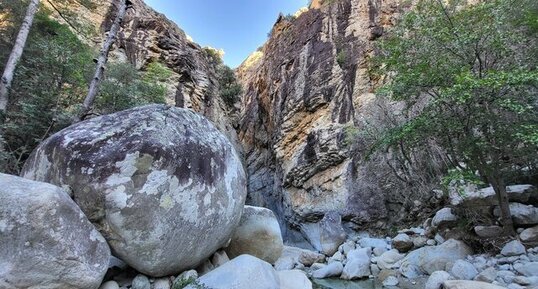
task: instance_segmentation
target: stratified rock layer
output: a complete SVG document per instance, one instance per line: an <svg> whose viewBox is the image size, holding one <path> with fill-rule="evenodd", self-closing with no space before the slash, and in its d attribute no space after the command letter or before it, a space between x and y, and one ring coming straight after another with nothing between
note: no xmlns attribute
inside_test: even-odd
<svg viewBox="0 0 538 289"><path fill-rule="evenodd" d="M369 110L368 106L373 97L374 82L369 78L367 59L372 56L374 40L382 34L385 27L393 25L399 10L398 1L341 0L337 1L315 1L309 10L292 19L282 16L277 21L266 44L239 67L238 74L244 86L244 91L239 136L244 148L248 175L249 203L270 208L280 217L295 225L308 221L317 222L329 211L338 211L344 219L359 222L370 222L386 215L385 197L375 185L370 186L361 175L361 170L350 151L351 146L346 134Z"/></svg>
<svg viewBox="0 0 538 289"><path fill-rule="evenodd" d="M178 273L185 269L192 268L211 255L228 241L240 218L246 195L246 179L241 163L231 143L205 118L189 110L157 105L150 105L92 119L72 126L50 137L35 150L25 165L22 176L71 188L76 202L106 238L117 256L139 271L152 276L163 276Z"/></svg>

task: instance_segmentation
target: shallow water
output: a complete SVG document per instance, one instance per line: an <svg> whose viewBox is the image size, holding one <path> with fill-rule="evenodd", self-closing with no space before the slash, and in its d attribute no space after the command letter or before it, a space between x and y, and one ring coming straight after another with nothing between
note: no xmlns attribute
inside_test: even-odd
<svg viewBox="0 0 538 289"><path fill-rule="evenodd" d="M377 280L371 279L348 281L335 278L336 279L313 279L312 281L314 289L389 289L387 288L396 289L420 289L424 288L425 280L421 279L411 282L407 280L401 280L401 285L394 287L383 287L381 283Z"/></svg>

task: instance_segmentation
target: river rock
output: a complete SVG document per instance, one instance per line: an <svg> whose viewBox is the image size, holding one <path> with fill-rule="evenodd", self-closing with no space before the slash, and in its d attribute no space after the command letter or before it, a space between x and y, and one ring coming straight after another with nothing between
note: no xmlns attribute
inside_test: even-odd
<svg viewBox="0 0 538 289"><path fill-rule="evenodd" d="M119 284L115 281L108 281L104 283L98 288L101 289L120 289L120 288Z"/></svg>
<svg viewBox="0 0 538 289"><path fill-rule="evenodd" d="M10 175L0 174L0 288L42 288L53 289L72 288L77 289L98 288L107 270L110 257L110 250L105 240L88 220L84 214L71 199L65 190L54 185L33 181Z"/></svg>
<svg viewBox="0 0 538 289"><path fill-rule="evenodd" d="M461 259L465 259L467 256L472 254L472 251L466 244L458 240L450 239L440 245L436 246L429 246L418 249L411 252L402 260L400 270L405 277L414 278L424 274L431 274L436 271L441 271L446 269L447 264L452 264Z"/></svg>
<svg viewBox="0 0 538 289"><path fill-rule="evenodd" d="M332 256L338 249L341 244L343 244L346 239L346 234L341 223L341 217L339 213L332 211L326 213L321 221L317 223L305 223L301 224L301 231L313 247L320 252L328 256Z"/></svg>
<svg viewBox="0 0 538 289"><path fill-rule="evenodd" d="M365 238L361 238L358 242L360 246L364 248L368 247L375 248L384 248L386 249L388 245L386 240L385 239L371 238L367 237Z"/></svg>
<svg viewBox="0 0 538 289"><path fill-rule="evenodd" d="M197 279L197 283L212 289L249 289L253 288L262 289L279 289L279 278L277 273L269 263L255 257L248 255L242 255L237 257ZM197 286L189 286L185 288L193 289L198 288Z"/></svg>
<svg viewBox="0 0 538 289"><path fill-rule="evenodd" d="M398 267L397 263L405 257L405 254L400 254L397 249L393 249L384 253L378 258L377 263L380 269L394 269Z"/></svg>
<svg viewBox="0 0 538 289"><path fill-rule="evenodd" d="M488 283L476 281L458 280L448 280L443 283L445 289L505 289L505 287L500 286Z"/></svg>
<svg viewBox="0 0 538 289"><path fill-rule="evenodd" d="M496 269L494 267L490 267L488 268L487 268L478 274L475 279L477 281L481 281L491 283L496 280L498 274Z"/></svg>
<svg viewBox="0 0 538 289"><path fill-rule="evenodd" d="M287 270L285 271L279 271L277 272L280 282L280 289L312 289L312 284L304 272L300 270Z"/></svg>
<svg viewBox="0 0 538 289"><path fill-rule="evenodd" d="M231 240L230 244L225 250L231 258L244 254L248 254L256 257L273 264L276 262L281 255L283 250L283 240L279 224L274 214L271 210L265 208L249 206L245 206L243 212L239 225L235 230Z"/></svg>
<svg viewBox="0 0 538 289"><path fill-rule="evenodd" d="M534 226L534 227L526 229L520 233L520 239L523 243L530 244L534 244L538 243L538 226Z"/></svg>
<svg viewBox="0 0 538 289"><path fill-rule="evenodd" d="M275 268L278 270L290 270L294 268L296 263L297 264L299 263L305 266L310 266L315 263L325 261L325 255L305 249L294 247L289 246L285 246L280 257L275 263Z"/></svg>
<svg viewBox="0 0 538 289"><path fill-rule="evenodd" d="M343 267L342 263L338 262L333 262L328 264L328 265L321 268L312 272L312 277L318 279L320 279L332 277L336 277L341 275L344 267Z"/></svg>
<svg viewBox="0 0 538 289"><path fill-rule="evenodd" d="M211 258L211 263L214 267L218 267L227 262L230 260L226 252L222 250L217 250L219 251L215 252Z"/></svg>
<svg viewBox="0 0 538 289"><path fill-rule="evenodd" d="M432 226L436 228L445 228L450 226L454 224L457 220L458 219L456 215L454 215L451 208L443 208L437 212L432 220Z"/></svg>
<svg viewBox="0 0 538 289"><path fill-rule="evenodd" d="M26 163L22 172L24 177L70 187L79 206L105 237L118 257L142 273L155 277L171 275L196 266L226 244L238 223L246 196L246 180L241 162L231 143L205 118L189 110L161 105L149 105L95 118L75 124L53 135L38 146Z"/></svg>
<svg viewBox="0 0 538 289"><path fill-rule="evenodd" d="M400 252L406 252L413 248L414 244L412 239L406 234L402 233L399 233L392 241L392 246Z"/></svg>
<svg viewBox="0 0 538 289"><path fill-rule="evenodd" d="M141 274L139 274L134 278L132 282L131 289L151 289L151 284L148 278L145 276Z"/></svg>
<svg viewBox="0 0 538 289"><path fill-rule="evenodd" d="M525 226L530 225L534 225L538 224L538 208L531 205L527 205L519 203L510 203L509 206L513 221L515 225L521 225ZM497 206L494 211L494 216L500 216L500 210Z"/></svg>
<svg viewBox="0 0 538 289"><path fill-rule="evenodd" d="M367 277L371 274L370 268L371 248L366 248L357 249L350 251L347 257L347 262L343 270L341 277L343 279L349 280Z"/></svg>
<svg viewBox="0 0 538 289"><path fill-rule="evenodd" d="M451 193L449 197L450 199L450 203L455 206L474 207L478 207L493 206L498 204L498 201L495 192L491 186L483 189L471 192L468 192L463 196L457 193ZM525 204L536 204L538 200L538 192L537 188L531 185L514 185L512 186L507 186L507 193L510 202L517 202Z"/></svg>
<svg viewBox="0 0 538 289"><path fill-rule="evenodd" d="M473 280L478 274L478 272L474 266L470 263L464 260L457 260L454 264L451 270L452 275L457 279L462 280Z"/></svg>
<svg viewBox="0 0 538 289"><path fill-rule="evenodd" d="M519 273L527 277L538 276L538 262L530 262L526 263L518 263L514 264L514 269Z"/></svg>
<svg viewBox="0 0 538 289"><path fill-rule="evenodd" d="M426 284L424 289L441 289L442 286L444 282L451 279L451 275L448 272L444 271L434 271L427 280Z"/></svg>
<svg viewBox="0 0 538 289"><path fill-rule="evenodd" d="M168 278L157 278L153 284L153 288L151 289L170 289L171 287L170 279Z"/></svg>
<svg viewBox="0 0 538 289"><path fill-rule="evenodd" d="M510 257L511 256L518 256L526 253L525 247L521 244L521 242L517 240L514 240L508 243L502 248L501 253L504 256Z"/></svg>
<svg viewBox="0 0 538 289"><path fill-rule="evenodd" d="M397 277L393 276L389 276L389 277L385 279L382 283L383 286L386 287L397 286L399 283L399 281Z"/></svg>
<svg viewBox="0 0 538 289"><path fill-rule="evenodd" d="M503 234L503 228L499 226L494 225L492 226L478 226L474 227L474 230L477 235L482 238L494 238L499 236Z"/></svg>

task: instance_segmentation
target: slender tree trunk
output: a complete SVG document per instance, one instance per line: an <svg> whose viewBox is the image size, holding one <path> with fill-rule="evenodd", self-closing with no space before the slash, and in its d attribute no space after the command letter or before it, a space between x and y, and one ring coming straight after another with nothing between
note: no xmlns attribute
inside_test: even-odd
<svg viewBox="0 0 538 289"><path fill-rule="evenodd" d="M25 17L22 23L13 48L11 52L6 65L2 76L0 82L0 111L6 111L7 106L9 99L9 92L14 75L15 68L19 60L22 55L27 38L34 19L35 14L38 8L40 0L31 0L28 6Z"/></svg>
<svg viewBox="0 0 538 289"><path fill-rule="evenodd" d="M515 235L515 231L513 222L510 210L509 203L508 195L506 190L506 186L503 179L497 175L490 177L490 181L495 191L499 204L500 211L501 215L501 220L505 234L511 236Z"/></svg>
<svg viewBox="0 0 538 289"><path fill-rule="evenodd" d="M78 119L83 120L91 110L93 106L97 93L98 93L99 85L103 77L106 64L108 60L108 56L109 52L117 37L117 34L119 30L127 9L127 0L118 0L118 11L114 22L104 43L99 55L94 76L90 84L88 93L83 103L82 109Z"/></svg>

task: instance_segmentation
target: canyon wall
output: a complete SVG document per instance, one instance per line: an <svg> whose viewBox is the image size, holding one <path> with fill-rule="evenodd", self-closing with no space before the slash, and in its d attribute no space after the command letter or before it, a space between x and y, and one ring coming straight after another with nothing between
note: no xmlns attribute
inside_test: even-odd
<svg viewBox="0 0 538 289"><path fill-rule="evenodd" d="M281 15L276 22L267 43L247 59L236 72L244 86L239 134L245 153L249 190L248 202L270 208L294 227L301 227L304 222L316 222L328 211L338 211L345 220L357 224L384 219L388 214L387 197L375 183L368 183L364 166L353 148L354 140L350 140L350 131L359 129L362 119L376 113L373 108L377 81L371 78L369 72L369 60L374 54L374 44L408 7L398 0L327 0L323 1L313 1L309 9L296 17Z"/></svg>

